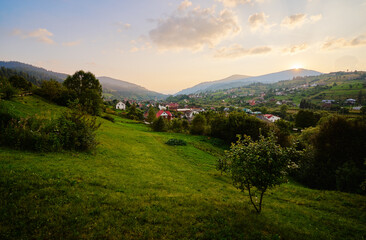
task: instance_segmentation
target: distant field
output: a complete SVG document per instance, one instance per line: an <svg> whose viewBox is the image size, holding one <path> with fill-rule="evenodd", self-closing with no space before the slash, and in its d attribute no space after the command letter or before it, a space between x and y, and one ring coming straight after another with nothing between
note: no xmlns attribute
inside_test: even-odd
<svg viewBox="0 0 366 240"><path fill-rule="evenodd" d="M98 132L98 140L100 144L95 152L89 153L66 152L58 153L36 153L0 148L0 239L358 239L366 239L366 196L330 191L311 190L291 181L267 193L264 198L263 212L259 215L253 210L246 193L241 193L233 187L229 178L214 169L217 157L221 155L225 148L220 141L201 136L194 136L172 133L154 133L145 125L129 120L115 117L115 123L100 119L102 125ZM15 112L22 116L36 114L59 114L65 109L48 103L36 97L26 97L22 100L4 102ZM188 146L169 146L164 143L171 138L187 140Z"/></svg>

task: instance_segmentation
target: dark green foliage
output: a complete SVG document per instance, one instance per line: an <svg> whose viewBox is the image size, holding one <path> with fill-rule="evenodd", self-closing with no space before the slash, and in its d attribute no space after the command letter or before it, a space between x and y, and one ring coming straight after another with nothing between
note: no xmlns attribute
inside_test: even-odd
<svg viewBox="0 0 366 240"><path fill-rule="evenodd" d="M218 170L230 172L233 183L233 185L241 191L248 190L251 202L258 213L261 213L263 196L267 190L283 183L288 169L291 164L291 159L290 155L294 155L295 150L290 148L283 148L277 144L274 135L272 134L266 138L261 135L258 141L254 141L248 136L244 136L244 139L239 138L236 143L231 146L230 151L226 151L225 156L219 160L217 167ZM259 202L253 199L259 197Z"/></svg>
<svg viewBox="0 0 366 240"><path fill-rule="evenodd" d="M299 106L302 109L315 109L319 107L315 105L316 104L311 103L311 101L304 99L302 99Z"/></svg>
<svg viewBox="0 0 366 240"><path fill-rule="evenodd" d="M305 110L301 110L296 114L295 119L295 125L296 127L305 128L312 126L315 126L317 122L319 119L319 117L315 115L313 111Z"/></svg>
<svg viewBox="0 0 366 240"><path fill-rule="evenodd" d="M67 89L75 94L84 111L90 114L95 115L99 115L101 112L102 102L103 104L102 97L102 88L100 84L98 79L90 72L78 71L72 76L67 77L63 84Z"/></svg>
<svg viewBox="0 0 366 240"><path fill-rule="evenodd" d="M148 116L146 121L150 123L152 123L156 117L156 112L154 108L152 107L150 107L148 111Z"/></svg>
<svg viewBox="0 0 366 240"><path fill-rule="evenodd" d="M9 83L14 87L20 90L27 91L29 91L31 89L32 85L32 83L28 81L23 77L18 75L14 75L9 78Z"/></svg>
<svg viewBox="0 0 366 240"><path fill-rule="evenodd" d="M95 117L91 117L87 115L82 111L81 107L74 109L70 111L65 112L57 121L57 129L60 133L60 138L64 149L71 150L85 151L94 149L98 143L96 140L95 131L100 127L100 123L98 124Z"/></svg>
<svg viewBox="0 0 366 240"><path fill-rule="evenodd" d="M34 93L46 99L54 102L62 106L67 106L68 103L71 102L75 101L77 99L77 95L75 91L70 90L65 87L60 83L54 80L50 80L48 81L43 81L38 89L35 90Z"/></svg>
<svg viewBox="0 0 366 240"><path fill-rule="evenodd" d="M143 112L139 109L137 108L135 104L134 104L130 106L127 111L126 117L133 120L141 120L139 121L143 120L144 116L143 118Z"/></svg>
<svg viewBox="0 0 366 240"><path fill-rule="evenodd" d="M203 135L205 134L206 120L205 116L202 114L197 114L192 121L191 125L191 129L190 130L191 134L199 135Z"/></svg>
<svg viewBox="0 0 366 240"><path fill-rule="evenodd" d="M364 106L360 109L361 113L361 114L366 115L366 106Z"/></svg>
<svg viewBox="0 0 366 240"><path fill-rule="evenodd" d="M186 121L188 123L186 120L181 120L183 119L174 118L176 119L171 120L170 130L172 130L174 132L182 132L183 130L183 122L185 122Z"/></svg>
<svg viewBox="0 0 366 240"><path fill-rule="evenodd" d="M277 142L283 147L287 147L291 145L290 137L292 132L293 127L293 123L287 121L282 119L280 119L274 122L274 123L276 127L275 129L277 138Z"/></svg>
<svg viewBox="0 0 366 240"><path fill-rule="evenodd" d="M10 83L6 81L5 83L5 80L1 86L0 91L1 94L2 92L2 98L8 100L12 99L18 92L16 88L13 87Z"/></svg>
<svg viewBox="0 0 366 240"><path fill-rule="evenodd" d="M3 108L0 113L1 120L0 137L0 144L6 146L18 149L46 152L49 151L59 151L63 149L81 151L90 150L96 147L97 143L95 139L95 131L100 125L96 123L96 119L88 116L79 108L72 111L65 112L60 118L53 120L42 118L37 116L24 118L19 118L9 113L6 108Z"/></svg>
<svg viewBox="0 0 366 240"><path fill-rule="evenodd" d="M160 118L155 119L151 125L151 126L153 130L158 132L162 132L166 130L166 125L165 121L162 117L158 117Z"/></svg>
<svg viewBox="0 0 366 240"><path fill-rule="evenodd" d="M312 143L311 154L301 162L299 171L297 175L299 180L303 183L311 187L323 189L336 189L342 191L362 193L360 185L365 179L366 167L364 164L366 157L366 122L360 119L356 120L348 120L339 116L335 116L323 122L319 127L319 131L311 136L310 142Z"/></svg>
<svg viewBox="0 0 366 240"><path fill-rule="evenodd" d="M112 122L113 122L114 124L115 120L112 116L108 115L103 115L102 118Z"/></svg>
<svg viewBox="0 0 366 240"><path fill-rule="evenodd" d="M23 71L12 69L4 67L1 67L0 70L0 78L2 77L8 79L13 76L20 76L27 80L27 81L32 83L38 86L40 84L40 80L46 78L38 78L27 73Z"/></svg>
<svg viewBox="0 0 366 240"><path fill-rule="evenodd" d="M172 138L174 139L169 139L166 143L167 145L176 146L183 146L187 145L186 141L179 139L178 139Z"/></svg>

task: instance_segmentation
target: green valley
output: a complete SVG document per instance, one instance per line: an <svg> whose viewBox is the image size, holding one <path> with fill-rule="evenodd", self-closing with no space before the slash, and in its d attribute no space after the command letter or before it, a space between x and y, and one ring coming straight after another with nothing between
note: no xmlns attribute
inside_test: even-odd
<svg viewBox="0 0 366 240"><path fill-rule="evenodd" d="M217 160L228 147L219 140L205 136L194 136L185 134L164 132L153 132L147 125L113 115L114 123L98 117L101 126L97 131L98 148L90 152L63 151L51 153L23 151L0 147L0 239L7 239L366 239L366 196L335 191L313 190L300 185L292 180L267 192L264 201L264 211L259 215L251 207L247 192L242 193L232 186L230 177L222 174L215 167ZM48 117L55 117L61 114L66 108L54 105L34 95L2 101L14 114L24 117L36 114ZM187 146L170 146L164 143L172 138L180 139L187 142Z"/></svg>

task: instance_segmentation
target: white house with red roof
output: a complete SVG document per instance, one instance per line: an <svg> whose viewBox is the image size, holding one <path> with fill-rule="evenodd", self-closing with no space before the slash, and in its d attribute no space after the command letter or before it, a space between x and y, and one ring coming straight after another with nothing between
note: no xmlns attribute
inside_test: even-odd
<svg viewBox="0 0 366 240"><path fill-rule="evenodd" d="M171 120L173 117L170 111L163 110L159 110L156 115L156 119L157 118L161 117L166 119Z"/></svg>
<svg viewBox="0 0 366 240"><path fill-rule="evenodd" d="M280 119L281 119L281 118L272 114L264 114L264 117L269 120L269 121L274 122Z"/></svg>

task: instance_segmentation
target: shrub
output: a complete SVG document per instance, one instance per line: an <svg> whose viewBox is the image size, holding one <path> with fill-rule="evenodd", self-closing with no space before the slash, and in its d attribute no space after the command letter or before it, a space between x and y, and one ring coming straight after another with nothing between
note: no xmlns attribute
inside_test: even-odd
<svg viewBox="0 0 366 240"><path fill-rule="evenodd" d="M162 132L166 130L166 125L164 119L162 117L158 117L160 118L155 119L151 125L151 126L153 130L158 132Z"/></svg>
<svg viewBox="0 0 366 240"><path fill-rule="evenodd" d="M365 180L366 168L364 164L366 157L366 152L363 150L366 149L366 121L361 119L353 120L348 120L343 117L338 116L334 116L326 119L320 123L319 127L303 132L302 136L304 145L308 147L310 153L307 158L303 159L300 164L299 174L295 175L300 181L310 187L322 189L330 189L351 192L361 192L360 184Z"/></svg>
<svg viewBox="0 0 366 240"><path fill-rule="evenodd" d="M112 116L108 115L103 115L102 118L112 122L113 122L114 124L115 120Z"/></svg>
<svg viewBox="0 0 366 240"><path fill-rule="evenodd" d="M169 139L166 143L167 145L174 146L183 146L187 145L186 141L179 139Z"/></svg>
<svg viewBox="0 0 366 240"><path fill-rule="evenodd" d="M24 118L17 118L4 111L0 113L1 118L0 139L0 144L18 149L37 151L45 152L50 151L59 151L63 149L83 151L95 148L97 144L94 131L101 125L96 123L96 118L88 116L78 109L74 109L74 110L66 112L60 117L58 119L52 120L41 118L37 116Z"/></svg>

